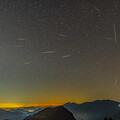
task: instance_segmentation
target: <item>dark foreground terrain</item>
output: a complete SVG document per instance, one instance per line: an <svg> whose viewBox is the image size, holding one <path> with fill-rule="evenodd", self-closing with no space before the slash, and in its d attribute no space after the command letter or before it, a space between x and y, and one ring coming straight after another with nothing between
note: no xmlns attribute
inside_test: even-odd
<svg viewBox="0 0 120 120"><path fill-rule="evenodd" d="M67 103L62 106L61 106L54 108L48 108L44 109L40 108L25 108L13 109L9 111L4 110L0 109L0 120L76 120L74 119L79 120L120 120L120 103L115 101L109 100L96 100L98 101L90 102L86 102L82 104L72 103Z"/></svg>
<svg viewBox="0 0 120 120"><path fill-rule="evenodd" d="M60 107L52 108L47 108L42 111L39 112L31 116L26 117L24 120L75 120L75 119L72 113L67 110L67 109L62 106L58 106Z"/></svg>

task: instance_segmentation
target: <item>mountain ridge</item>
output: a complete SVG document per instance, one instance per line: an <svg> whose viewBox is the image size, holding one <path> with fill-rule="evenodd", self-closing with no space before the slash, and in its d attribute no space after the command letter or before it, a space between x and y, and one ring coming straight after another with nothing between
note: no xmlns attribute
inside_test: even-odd
<svg viewBox="0 0 120 120"><path fill-rule="evenodd" d="M82 104L68 103L64 104L63 106L69 110L71 112L72 112L77 120L81 119L88 120L104 119L104 117L118 118L120 117L118 113L120 113L120 103L112 100L95 100L97 101L90 102L80 103Z"/></svg>
<svg viewBox="0 0 120 120"><path fill-rule="evenodd" d="M60 106L53 108L49 108L49 107L44 109L44 110L41 111L31 116L26 117L24 120L76 120L71 112L66 109L66 108L62 106Z"/></svg>

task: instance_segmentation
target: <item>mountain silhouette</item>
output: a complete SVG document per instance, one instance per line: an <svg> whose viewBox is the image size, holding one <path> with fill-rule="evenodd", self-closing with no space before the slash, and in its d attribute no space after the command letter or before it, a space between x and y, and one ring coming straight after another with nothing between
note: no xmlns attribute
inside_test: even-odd
<svg viewBox="0 0 120 120"><path fill-rule="evenodd" d="M98 101L90 102L86 102L82 104L70 103L68 103L64 104L64 107L68 109L71 113L72 112L76 119L77 120L104 120L105 117L109 118L110 117L114 119L116 119L120 117L120 103L118 102L117 102L110 100L96 100Z"/></svg>
<svg viewBox="0 0 120 120"><path fill-rule="evenodd" d="M60 107L51 108L47 108L39 112L38 113L31 116L26 117L24 120L75 120L75 119L72 113L67 110L67 109L62 106L58 106Z"/></svg>

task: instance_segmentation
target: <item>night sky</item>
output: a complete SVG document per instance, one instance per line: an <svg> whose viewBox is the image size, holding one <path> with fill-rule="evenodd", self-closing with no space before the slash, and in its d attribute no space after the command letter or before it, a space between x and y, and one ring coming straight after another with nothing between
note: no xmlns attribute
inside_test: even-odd
<svg viewBox="0 0 120 120"><path fill-rule="evenodd" d="M0 0L0 103L27 104L62 104L66 102L75 102L79 103L83 102L96 100L101 99L110 99L120 101L120 39L120 0Z"/></svg>

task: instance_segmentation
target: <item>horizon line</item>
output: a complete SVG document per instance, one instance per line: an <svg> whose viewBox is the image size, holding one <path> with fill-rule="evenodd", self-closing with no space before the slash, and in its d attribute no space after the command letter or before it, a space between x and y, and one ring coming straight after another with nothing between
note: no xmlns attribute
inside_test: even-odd
<svg viewBox="0 0 120 120"><path fill-rule="evenodd" d="M109 99L101 99L99 100L94 100L83 102L72 102L58 103L44 104L26 104L12 103L0 103L0 109L11 109L15 108L15 109L19 108L30 107L39 107L43 108L50 107L60 106L68 103L72 103L81 104L89 102L101 101L105 101L103 100L108 101L106 100L111 101L120 102L115 100Z"/></svg>

